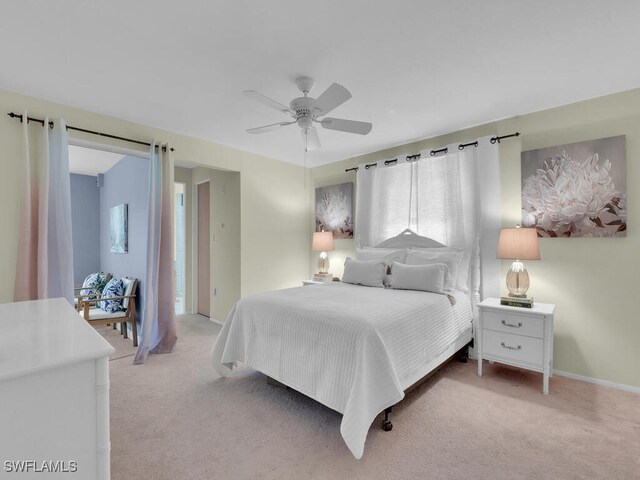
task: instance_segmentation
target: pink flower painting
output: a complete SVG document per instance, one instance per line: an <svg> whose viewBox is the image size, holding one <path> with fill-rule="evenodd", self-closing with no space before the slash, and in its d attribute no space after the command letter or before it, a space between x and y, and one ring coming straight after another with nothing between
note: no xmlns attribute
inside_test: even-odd
<svg viewBox="0 0 640 480"><path fill-rule="evenodd" d="M626 236L626 169L625 136L616 136L602 139L522 152L522 224L526 227L536 227L539 237L613 237Z"/></svg>

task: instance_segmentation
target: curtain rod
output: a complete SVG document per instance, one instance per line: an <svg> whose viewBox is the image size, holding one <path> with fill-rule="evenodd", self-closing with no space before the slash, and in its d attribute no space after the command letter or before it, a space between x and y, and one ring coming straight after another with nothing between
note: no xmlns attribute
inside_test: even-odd
<svg viewBox="0 0 640 480"><path fill-rule="evenodd" d="M520 132L515 132L515 133L502 136L496 136L491 138L490 141L491 144L500 143L500 141L507 138L516 137L520 137ZM472 146L477 147L478 145L478 141L468 143L464 144L458 144L458 148L461 152L466 147ZM430 151L430 156L434 156L440 153L447 153L449 148L444 148ZM410 161L418 159L422 156L419 153L418 154L410 155L406 156L406 161ZM385 160L384 165L386 166L393 163L397 163L398 159L397 158L392 160ZM366 170L372 167L377 166L377 162L369 164L364 165ZM358 167L353 167L345 170L345 172L358 171Z"/></svg>
<svg viewBox="0 0 640 480"><path fill-rule="evenodd" d="M95 135L113 139L125 141L131 143L148 146L150 147L151 143L105 133L81 128L68 125L66 127L67 130L72 130ZM6 115L12 118L18 118L22 124L24 115L11 112ZM31 121L39 123L44 127L44 120L32 117L27 117L27 123ZM49 121L49 127L53 129L53 121ZM166 147L163 146L161 150L166 151ZM169 151L175 151L172 146ZM155 147L157 148L160 146L156 145Z"/></svg>

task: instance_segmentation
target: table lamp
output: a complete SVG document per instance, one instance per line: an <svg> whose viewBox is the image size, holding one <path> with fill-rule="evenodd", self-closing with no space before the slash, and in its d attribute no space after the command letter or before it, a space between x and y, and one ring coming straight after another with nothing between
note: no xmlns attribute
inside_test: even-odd
<svg viewBox="0 0 640 480"><path fill-rule="evenodd" d="M529 275L521 260L540 260L539 244L536 228L523 228L517 226L513 228L502 229L500 233L497 251L497 259L503 259L514 260L506 276L506 284L510 297L526 298L526 293L530 284Z"/></svg>
<svg viewBox="0 0 640 480"><path fill-rule="evenodd" d="M334 250L334 243L333 232L321 232L313 232L312 251L317 252L321 252L317 263L320 274L327 275L330 266L330 262L326 252Z"/></svg>

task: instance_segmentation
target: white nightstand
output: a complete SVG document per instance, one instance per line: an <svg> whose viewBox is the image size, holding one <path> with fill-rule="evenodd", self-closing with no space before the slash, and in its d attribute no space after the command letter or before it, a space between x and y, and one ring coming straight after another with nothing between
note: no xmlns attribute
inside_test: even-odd
<svg viewBox="0 0 640 480"><path fill-rule="evenodd" d="M302 282L303 286L316 285L321 285L327 283L327 282L318 281L312 280L303 280Z"/></svg>
<svg viewBox="0 0 640 480"><path fill-rule="evenodd" d="M478 375L482 377L483 359L494 361L543 373L543 394L547 395L549 390L549 378L552 374L553 356L553 325L555 305L551 304L537 303L531 308L513 307L500 305L500 298L488 298L478 304L479 315L478 330L476 337L478 362Z"/></svg>

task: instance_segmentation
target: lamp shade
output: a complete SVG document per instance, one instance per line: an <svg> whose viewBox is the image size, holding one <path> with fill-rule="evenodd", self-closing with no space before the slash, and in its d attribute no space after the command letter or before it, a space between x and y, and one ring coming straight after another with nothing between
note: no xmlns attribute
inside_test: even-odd
<svg viewBox="0 0 640 480"><path fill-rule="evenodd" d="M502 229L500 233L497 251L497 259L524 260L540 260L539 243L536 228L517 228L512 228Z"/></svg>
<svg viewBox="0 0 640 480"><path fill-rule="evenodd" d="M333 232L313 232L312 251L317 252L330 251L334 250L334 243Z"/></svg>

